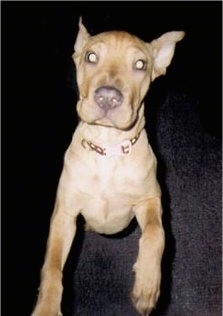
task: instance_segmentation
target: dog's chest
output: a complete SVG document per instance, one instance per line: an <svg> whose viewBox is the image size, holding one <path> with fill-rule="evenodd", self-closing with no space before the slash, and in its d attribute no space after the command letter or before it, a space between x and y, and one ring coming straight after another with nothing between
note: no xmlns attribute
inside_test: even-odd
<svg viewBox="0 0 223 316"><path fill-rule="evenodd" d="M126 227L134 216L134 214L132 210L134 202L138 199L138 194L135 188L134 181L128 169L128 164L127 166L123 163L114 159L103 159L103 158L96 161L94 166L90 171L86 169L85 173L82 173L82 179L85 179L84 183L79 182L79 185L82 185L82 194L80 199L82 204L81 211L82 215L84 216L89 227L94 230L103 233L112 234L120 231Z"/></svg>
<svg viewBox="0 0 223 316"><path fill-rule="evenodd" d="M111 191L120 186L121 182L121 173L119 178L119 176L117 176L117 172L119 172L120 167L118 166L121 165L117 163L111 159L102 158L97 161L95 165L95 169L93 171L92 175L92 179L93 185L95 182L95 187L97 191L98 192L102 193L106 191L112 192ZM120 170L120 171L123 175L123 171Z"/></svg>
<svg viewBox="0 0 223 316"><path fill-rule="evenodd" d="M90 170L86 171L85 175L85 179L88 183L89 187L91 187L91 191L94 195L100 197L105 195L108 197L119 196L119 195L130 200L130 196L131 198L134 194L134 201L137 197L138 193L135 187L137 183L142 183L143 182L139 174L137 174L135 169L129 161L124 158L107 158L99 157L92 166ZM142 189L140 189L140 194L142 193Z"/></svg>

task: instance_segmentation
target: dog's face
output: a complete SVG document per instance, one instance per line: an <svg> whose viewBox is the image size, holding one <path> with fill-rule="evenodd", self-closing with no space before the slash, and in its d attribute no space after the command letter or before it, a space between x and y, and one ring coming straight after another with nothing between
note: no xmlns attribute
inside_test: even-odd
<svg viewBox="0 0 223 316"><path fill-rule="evenodd" d="M173 55L176 42L183 38L184 32L170 32L165 34L160 38L150 43L146 43L138 38L126 32L118 31L105 32L94 36L90 36L80 20L79 27L79 31L75 45L75 52L73 56L77 71L77 81L79 89L79 100L77 106L77 111L80 119L90 124L95 124L112 127L123 130L127 130L133 126L137 120L139 115L139 109L151 82L158 76L165 73L167 65L169 65Z"/></svg>

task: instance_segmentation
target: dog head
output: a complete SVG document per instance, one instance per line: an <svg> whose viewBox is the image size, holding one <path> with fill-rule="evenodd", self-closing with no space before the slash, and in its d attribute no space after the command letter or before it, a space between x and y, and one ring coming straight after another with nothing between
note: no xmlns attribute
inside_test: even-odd
<svg viewBox="0 0 223 316"><path fill-rule="evenodd" d="M135 124L139 117L140 109L151 82L157 77L166 73L166 69L171 62L174 52L176 42L181 40L184 36L184 32L168 32L150 43L146 43L137 37L126 32L120 31L108 31L91 37L82 22L80 17L79 26L79 30L75 44L73 58L76 66L77 74L77 80L79 91L79 100L77 106L77 111L80 119L90 124L94 124L117 128L123 130L129 129Z"/></svg>

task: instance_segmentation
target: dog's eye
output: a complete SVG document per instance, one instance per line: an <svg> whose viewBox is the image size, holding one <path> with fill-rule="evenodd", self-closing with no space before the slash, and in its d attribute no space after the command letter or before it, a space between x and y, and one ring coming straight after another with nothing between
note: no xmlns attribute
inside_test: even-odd
<svg viewBox="0 0 223 316"><path fill-rule="evenodd" d="M147 69L147 65L146 61L145 61L141 59L140 59L136 61L134 65L134 68L137 70L146 70Z"/></svg>
<svg viewBox="0 0 223 316"><path fill-rule="evenodd" d="M90 52L87 52L85 56L85 60L90 63L97 63L98 59L98 58L95 52L92 51L88 51Z"/></svg>

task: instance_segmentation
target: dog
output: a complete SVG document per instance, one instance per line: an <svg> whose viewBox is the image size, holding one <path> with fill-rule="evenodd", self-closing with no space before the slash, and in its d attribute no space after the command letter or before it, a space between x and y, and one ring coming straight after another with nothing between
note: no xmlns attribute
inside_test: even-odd
<svg viewBox="0 0 223 316"><path fill-rule="evenodd" d="M32 316L56 316L61 315L62 282L63 268L76 232L76 220L79 214L84 217L87 227L101 234L114 234L126 228L134 217L141 229L137 259L133 269L135 276L134 284L131 297L133 304L140 315L149 315L156 305L160 293L161 273L161 262L165 244L165 235L162 223L161 189L156 177L157 161L148 140L145 128L144 99L151 82L160 75L164 75L173 57L176 43L184 38L184 31L167 32L157 39L147 43L135 36L123 31L110 31L91 36L79 18L79 29L74 48L73 58L77 71L76 77L79 91L79 97L76 108L79 118L79 122L73 135L72 141L64 156L64 164L58 186L54 210L51 218L49 235L44 263L41 272L41 279L38 298Z"/></svg>

